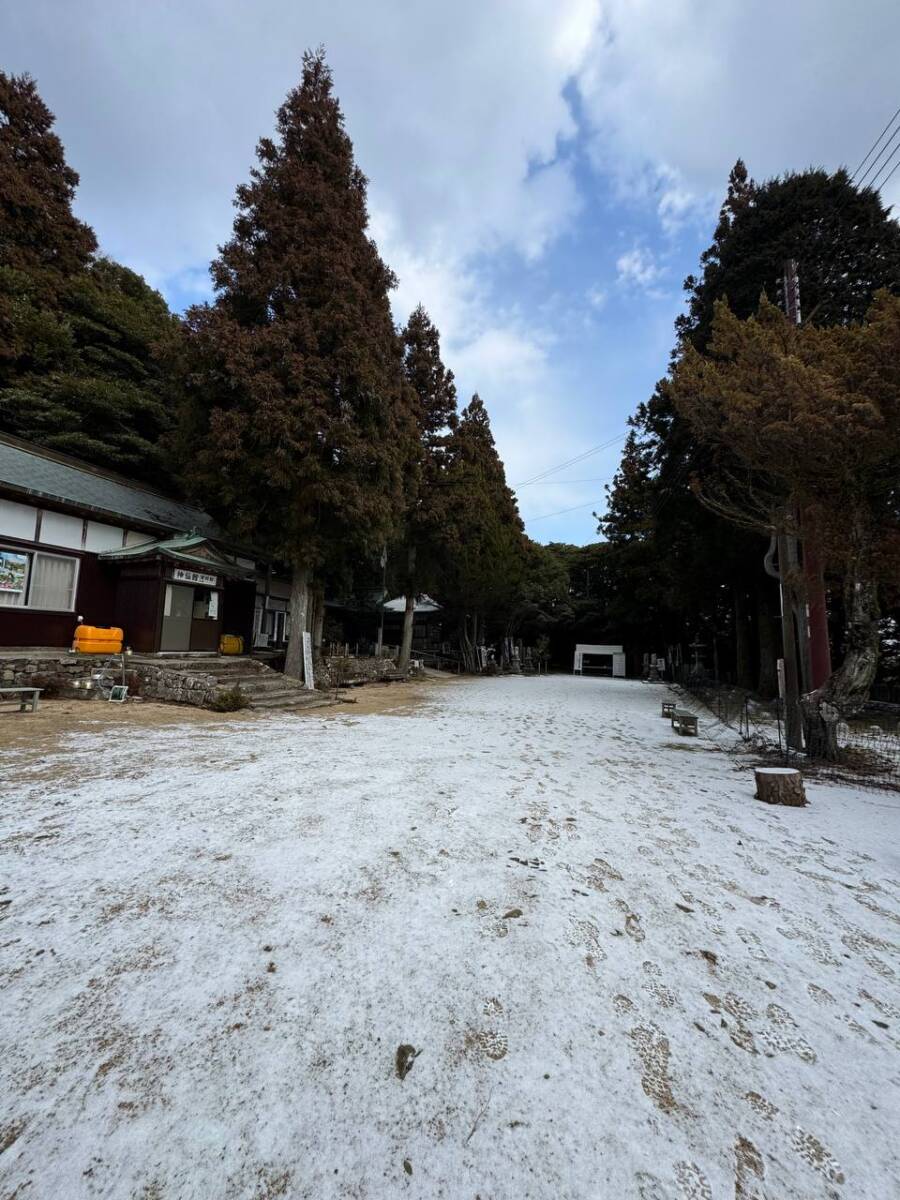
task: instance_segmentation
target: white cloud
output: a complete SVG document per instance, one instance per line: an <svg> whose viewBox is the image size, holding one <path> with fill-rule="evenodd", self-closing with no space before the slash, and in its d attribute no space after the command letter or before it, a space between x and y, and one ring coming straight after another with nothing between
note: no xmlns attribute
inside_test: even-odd
<svg viewBox="0 0 900 1200"><path fill-rule="evenodd" d="M476 388L483 394L512 480L573 455L605 434L614 397L626 404L613 344L601 364L612 382L597 403L597 357L572 364L573 340L560 354L548 329L582 330L594 347L616 317L606 295L617 286L649 299L666 296L667 264L676 262L678 240L700 223L708 229L733 161L742 155L756 177L812 163L855 165L893 110L900 15L896 0L870 0L863 15L844 0L763 0L752 6L703 0L459 0L452 5L354 0L232 0L80 1L30 0L0 13L5 70L31 71L54 112L70 161L82 175L78 211L95 226L105 251L186 298L203 295L208 261L231 231L233 188L248 177L258 137L273 131L274 111L298 78L303 48L325 43L359 162L369 176L373 234L401 281L392 301L398 322L421 300L442 331L446 360L458 376L462 401ZM548 271L545 296L522 312L509 294L498 294L494 263L517 255L538 277L549 251L574 225L582 204L575 167L584 148L569 99L574 94L590 141L588 155L623 211L612 218L626 230L613 277L588 287L584 274L567 294L565 279ZM664 361L672 316L644 303L640 322ZM668 237L662 246L645 227L649 213ZM885 199L900 200L900 172Z"/></svg>
<svg viewBox="0 0 900 1200"><path fill-rule="evenodd" d="M705 3L701 0L604 0L602 32L578 79L586 117L594 131L593 157L625 189L653 201L664 228L671 233L697 210L708 214L711 198L723 196L728 170L742 156L757 179L811 164L834 168L842 163L853 169L896 105L896 47L900 31L900 9L894 0L870 0L863 11L843 0L764 0L756 4ZM899 186L886 200L900 199Z"/></svg>
<svg viewBox="0 0 900 1200"><path fill-rule="evenodd" d="M366 4L358 0L265 0L249 6L238 0L175 1L87 0L61 7L57 0L34 0L3 17L6 69L31 71L56 116L70 162L81 172L78 211L94 225L106 252L144 271L154 284L191 299L204 292L207 263L230 233L234 187L247 178L257 138L274 130L274 111L299 77L302 50L324 42L359 163L369 177L373 233L401 282L392 303L401 323L416 303L424 303L443 334L445 356L466 388L482 390L513 475L519 450L505 441L502 430L517 428L518 414L534 400L529 381L540 379L541 398L565 400L542 345L544 332L499 304L489 311L482 262L497 251L511 251L534 264L572 223L580 208L571 150L577 127L564 90L583 66L599 20L599 0L516 0L515 4L462 0L452 5Z"/></svg>
<svg viewBox="0 0 900 1200"><path fill-rule="evenodd" d="M651 251L644 247L636 246L621 255L616 262L617 278L620 283L627 286L635 286L645 290L650 289L656 284L664 273L663 269L657 263Z"/></svg>

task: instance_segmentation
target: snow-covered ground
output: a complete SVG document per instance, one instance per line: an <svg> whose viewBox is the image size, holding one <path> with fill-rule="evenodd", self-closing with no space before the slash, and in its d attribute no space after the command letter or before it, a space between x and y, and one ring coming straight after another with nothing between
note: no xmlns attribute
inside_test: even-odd
<svg viewBox="0 0 900 1200"><path fill-rule="evenodd" d="M900 797L810 784L808 809L773 809L754 801L752 775L703 737L680 739L658 715L664 689L622 681L553 677L436 684L428 702L407 715L270 717L72 736L41 762L14 750L3 760L0 829L0 1198L18 1200L445 1197L449 1200L814 1200L887 1200L900 1194ZM403 1080L395 1069L401 1044L418 1052Z"/></svg>

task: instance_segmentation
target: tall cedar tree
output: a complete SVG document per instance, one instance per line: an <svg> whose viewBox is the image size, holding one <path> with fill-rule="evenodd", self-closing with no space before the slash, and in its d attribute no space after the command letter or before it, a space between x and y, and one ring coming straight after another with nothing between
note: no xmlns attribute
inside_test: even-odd
<svg viewBox="0 0 900 1200"><path fill-rule="evenodd" d="M93 231L71 213L79 175L66 164L62 143L52 130L54 118L29 77L0 75L0 411L0 429L101 465L156 482L165 479L165 456L159 441L171 423L164 374L155 354L157 346L172 337L176 325L163 300L138 275L107 260L93 258L97 243Z"/></svg>
<svg viewBox="0 0 900 1200"><path fill-rule="evenodd" d="M795 258L799 264L803 313L818 325L861 319L878 288L900 286L900 229L872 190L855 188L842 170L832 175L816 169L755 184L740 159L733 168L712 245L701 256L702 275L685 280L689 309L675 324L679 338L702 350L710 338L715 302L727 296L733 311L743 319L755 312L762 293L775 297L785 258ZM691 493L691 479L709 471L709 450L675 409L665 380L634 416L639 438L651 454L652 478L647 501L653 527L646 563L634 575L634 606L652 600L667 635L675 641L704 627L710 635L731 627L736 644L736 667L742 682L750 683L747 609L755 609L758 641L758 683L762 692L774 688L775 639L773 586L760 569L765 542L757 535L741 533L700 505ZM607 515L606 534L619 517L612 509ZM722 598L730 594L733 599L730 613Z"/></svg>
<svg viewBox="0 0 900 1200"><path fill-rule="evenodd" d="M715 482L705 499L732 521L768 531L778 525L782 511L810 511L843 578L847 646L842 665L805 705L820 749L834 757L838 715L851 715L867 697L878 664L878 577L896 577L898 532L896 480L900 462L900 300L884 291L875 298L867 322L826 328L796 326L765 301L756 317L741 322L723 301L717 305L707 355L687 343L673 373L671 395L693 431L716 451L724 451L724 466L710 477Z"/></svg>
<svg viewBox="0 0 900 1200"><path fill-rule="evenodd" d="M440 352L440 334L420 304L412 313L403 332L404 371L415 401L414 413L418 435L418 473L410 471L407 477L407 515L404 532L406 567L404 574L405 610L398 667L402 670L408 669L411 652L415 602L419 591L432 588L441 562L437 548L440 542L441 495L447 463L448 437L458 424L456 391L453 374L443 364Z"/></svg>
<svg viewBox="0 0 900 1200"><path fill-rule="evenodd" d="M412 458L414 430L400 347L387 297L396 280L367 234L366 179L357 165L322 50L304 54L302 80L277 112L277 138L260 140L250 182L236 189L234 233L211 267L217 299L187 312L182 368L185 398L180 440L185 471L195 492L235 533L292 566L291 627L285 671L301 676L303 631L307 628L311 574L339 558L379 552L389 539L402 508L404 472Z"/></svg>
<svg viewBox="0 0 900 1200"><path fill-rule="evenodd" d="M70 348L70 333L59 309L58 296L72 277L85 270L97 246L93 230L75 218L71 208L79 176L66 162L62 143L52 130L55 118L40 97L34 80L27 75L10 76L0 72L0 388L5 388L35 368L40 369Z"/></svg>
<svg viewBox="0 0 900 1200"><path fill-rule="evenodd" d="M475 649L492 623L496 631L506 635L525 572L525 539L513 492L507 487L503 464L496 451L487 410L477 393L462 413L461 420L449 439L445 486L441 492L444 563L441 593L458 616L460 648L467 669L477 669Z"/></svg>
<svg viewBox="0 0 900 1200"><path fill-rule="evenodd" d="M35 81L27 75L11 76L0 71L0 226L0 266L6 271L47 271L49 285L84 268L97 247L93 230L73 216L71 206L79 180L78 174L66 163L62 144L52 129L55 119L38 93Z"/></svg>

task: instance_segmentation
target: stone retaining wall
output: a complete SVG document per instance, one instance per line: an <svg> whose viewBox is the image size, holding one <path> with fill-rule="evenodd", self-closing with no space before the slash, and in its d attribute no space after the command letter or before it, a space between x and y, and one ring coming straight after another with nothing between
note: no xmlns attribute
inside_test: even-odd
<svg viewBox="0 0 900 1200"><path fill-rule="evenodd" d="M45 688L48 695L91 700L98 692L74 687L75 683L89 680L93 674L102 672L117 683L121 680L121 658L117 656L63 654L58 657L22 656L0 658L0 687L32 686ZM223 691L233 686L216 675L202 672L199 661L197 672L174 671L164 664L134 663L126 660L125 681L129 688L129 695L147 699L187 704L203 707Z"/></svg>
<svg viewBox="0 0 900 1200"><path fill-rule="evenodd" d="M384 657L368 656L355 657L334 656L323 658L317 661L315 669L316 686L325 690L341 686L349 681L356 682L363 680L367 682L375 682L395 673L397 669L393 659Z"/></svg>
<svg viewBox="0 0 900 1200"><path fill-rule="evenodd" d="M102 672L118 683L121 678L121 660L119 656L68 654L63 652L56 656L41 654L0 657L0 687L31 686L46 688L48 695L89 700L97 692L74 687L75 682L89 681L93 674ZM199 659L195 671L173 670L162 660L157 663L126 660L125 680L131 696L203 707L234 685L220 676L203 671ZM397 671L393 659L382 657L334 657L317 660L315 672L317 688L327 690L352 682L376 682Z"/></svg>

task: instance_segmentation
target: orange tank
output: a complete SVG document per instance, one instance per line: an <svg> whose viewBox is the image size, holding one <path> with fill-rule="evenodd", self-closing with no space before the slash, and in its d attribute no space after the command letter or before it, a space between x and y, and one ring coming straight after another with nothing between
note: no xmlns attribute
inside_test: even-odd
<svg viewBox="0 0 900 1200"><path fill-rule="evenodd" d="M104 654L121 653L123 641L123 629L116 627L95 627L82 624L76 628L73 647L77 652L84 653Z"/></svg>

